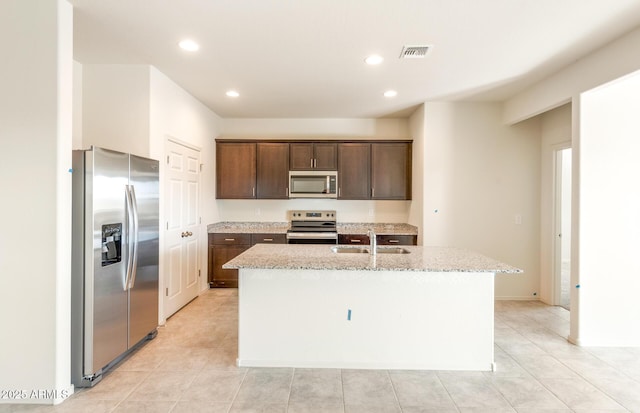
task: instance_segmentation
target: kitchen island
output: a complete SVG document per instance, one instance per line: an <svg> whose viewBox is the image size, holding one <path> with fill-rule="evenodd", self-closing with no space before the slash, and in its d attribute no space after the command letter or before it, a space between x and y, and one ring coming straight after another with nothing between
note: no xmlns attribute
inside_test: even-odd
<svg viewBox="0 0 640 413"><path fill-rule="evenodd" d="M238 366L414 369L490 371L495 368L493 353L494 293L494 277L496 273L519 273L523 271L477 253L465 249L410 246L392 247L375 255L361 252L334 252L330 245L278 245L260 244L251 248L223 266L239 270L239 333ZM354 247L340 246L343 250Z"/></svg>

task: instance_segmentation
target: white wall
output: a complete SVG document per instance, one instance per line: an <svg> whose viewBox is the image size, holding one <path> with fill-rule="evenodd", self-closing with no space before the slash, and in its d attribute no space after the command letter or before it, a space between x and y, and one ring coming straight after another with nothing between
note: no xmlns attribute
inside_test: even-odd
<svg viewBox="0 0 640 413"><path fill-rule="evenodd" d="M263 138L329 139L410 139L410 133L406 119L392 118L377 119L367 118L363 119L349 118L330 118L270 119L228 118L224 120L221 135L225 137L258 139Z"/></svg>
<svg viewBox="0 0 640 413"><path fill-rule="evenodd" d="M83 89L83 65L75 61L73 63L73 109L72 132L72 145L73 149L83 149L82 139L83 109L82 111L83 99L82 93Z"/></svg>
<svg viewBox="0 0 640 413"><path fill-rule="evenodd" d="M640 122L637 114L640 103L640 71L582 94L579 98L579 124L574 152L578 153L579 163L574 166L574 176L579 180L579 191L574 192L574 217L575 226L572 238L576 244L577 259L573 259L572 283L581 285L571 297L572 303L578 306L579 319L572 326L570 340L585 345L620 346L640 346L640 330L637 325L640 318L640 302L636 293L640 287L640 262L637 258L640 247L640 192L637 187L640 174Z"/></svg>
<svg viewBox="0 0 640 413"><path fill-rule="evenodd" d="M70 390L70 312L71 200L71 166L73 9L66 1L5 0L0 3L0 48L3 52L2 74L0 81L0 174L8 184L3 185L0 213L4 218L0 235L0 324L3 328L0 343L0 387L3 391L2 403L58 403ZM24 390L26 400L5 399L4 391ZM33 390L43 390L51 393L31 395Z"/></svg>
<svg viewBox="0 0 640 413"><path fill-rule="evenodd" d="M296 199L292 200L217 200L220 221L285 222L289 220L287 211L301 209L336 210L337 214L337 221L342 223L353 222L398 223L406 223L410 206L412 201L401 201L347 200L325 199Z"/></svg>
<svg viewBox="0 0 640 413"><path fill-rule="evenodd" d="M86 148L95 145L160 160L160 180L164 179L165 143L170 138L183 143L200 151L203 168L200 184L200 213L202 217L200 248L201 289L207 288L206 276L207 260L207 242L206 225L220 220L215 199L215 138L220 132L221 119L213 112L154 67L145 65L108 65L91 64L82 66L82 92L78 94L83 98L82 111L82 147ZM164 291L163 253L160 257L160 291ZM160 205L160 223L164 222L164 204ZM160 252L164 250L164 237L161 230L160 239ZM164 321L163 310L160 307L160 321ZM165 188L161 184L161 200Z"/></svg>
<svg viewBox="0 0 640 413"><path fill-rule="evenodd" d="M411 138L407 119L357 119L223 119L221 134L222 138L253 139L365 139L378 140L385 139L406 140ZM338 222L407 222L411 201L330 200L299 199L295 200L217 200L220 221L245 221L264 222L271 221L284 222L288 220L287 211L297 209L325 209L336 210Z"/></svg>
<svg viewBox="0 0 640 413"><path fill-rule="evenodd" d="M535 299L539 288L540 163L539 120L532 120L513 126L507 126L501 123L501 105L489 103L436 103L426 102L425 106L424 163L424 245L443 245L469 248L523 269L525 273L521 275L496 275L496 299Z"/></svg>
<svg viewBox="0 0 640 413"><path fill-rule="evenodd" d="M144 65L121 65L87 64L82 66L82 142L83 148L88 148L92 145L123 152L127 152L146 157L150 157L150 126L149 122L150 114L149 100L150 94L150 66Z"/></svg>
<svg viewBox="0 0 640 413"><path fill-rule="evenodd" d="M570 102L573 96L614 79L640 69L640 53L636 53L640 48L640 27L627 34L561 70L538 83L533 85L505 102L503 118L505 123L512 124L544 112L564 104Z"/></svg>
<svg viewBox="0 0 640 413"><path fill-rule="evenodd" d="M554 300L553 279L553 263L554 247L553 240L555 236L554 211L555 183L554 184L555 151L564 148L571 147L572 131L571 104L567 104L544 114L540 117L541 127L541 157L540 170L541 176L540 189L540 298L544 303L552 304Z"/></svg>
<svg viewBox="0 0 640 413"><path fill-rule="evenodd" d="M215 150L214 137L218 135L221 119L214 113L155 68L151 66L150 70L149 123L150 133L149 137L150 157L161 160L161 182L164 178L165 143L168 138L179 141L189 146L199 148L203 170L200 177L200 213L202 220L200 235L200 254L199 259L201 272L200 289L208 288L206 277L207 271L207 241L206 224L219 221L218 207L215 201ZM160 291L164 291L163 283L164 275L163 254L161 254L160 269ZM160 221L165 222L164 204L160 204ZM164 251L164 237L160 238L160 250ZM165 188L161 186L161 200Z"/></svg>

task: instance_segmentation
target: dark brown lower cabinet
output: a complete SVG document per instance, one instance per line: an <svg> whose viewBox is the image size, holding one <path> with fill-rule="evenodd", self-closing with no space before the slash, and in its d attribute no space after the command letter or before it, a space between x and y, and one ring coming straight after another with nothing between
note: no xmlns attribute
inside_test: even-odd
<svg viewBox="0 0 640 413"><path fill-rule="evenodd" d="M376 235L377 245L417 245L417 235L388 235ZM361 245L369 245L369 237L365 234L339 234L338 239L338 244Z"/></svg>
<svg viewBox="0 0 640 413"><path fill-rule="evenodd" d="M378 245L417 245L417 235L377 235L376 240Z"/></svg>
<svg viewBox="0 0 640 413"><path fill-rule="evenodd" d="M223 269L222 266L227 262L251 247L251 234L209 234L208 281L211 288L227 287L237 288L238 284L238 271L234 269Z"/></svg>
<svg viewBox="0 0 640 413"><path fill-rule="evenodd" d="M238 284L238 270L232 269L223 269L222 266L227 262L239 255L257 243L273 243L282 244L286 243L286 234L276 234L262 233L258 234L236 233L210 233L208 236L209 245L208 252L208 281L211 288L237 288Z"/></svg>
<svg viewBox="0 0 640 413"><path fill-rule="evenodd" d="M261 233L257 234L252 234L252 245L260 243L281 244L285 244L287 243L285 234Z"/></svg>
<svg viewBox="0 0 640 413"><path fill-rule="evenodd" d="M369 237L364 234L338 234L338 244L361 245L369 245Z"/></svg>

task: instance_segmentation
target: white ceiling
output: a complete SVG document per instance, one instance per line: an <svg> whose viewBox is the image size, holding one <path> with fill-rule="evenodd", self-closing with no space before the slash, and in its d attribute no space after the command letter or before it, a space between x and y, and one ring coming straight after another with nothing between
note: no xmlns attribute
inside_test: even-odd
<svg viewBox="0 0 640 413"><path fill-rule="evenodd" d="M427 100L502 100L640 25L640 1L636 0L178 0L69 0L74 6L74 57L81 63L116 63L153 65L222 117L281 118L357 118L408 116L417 105ZM398 59L403 45L427 44L434 46L426 59ZM188 53L178 48L177 42L189 37L201 44L200 52ZM381 54L385 60L380 66L367 66L363 60L371 53ZM399 92L395 98L383 98L383 92L389 88ZM228 89L238 90L240 97L233 99L224 95Z"/></svg>

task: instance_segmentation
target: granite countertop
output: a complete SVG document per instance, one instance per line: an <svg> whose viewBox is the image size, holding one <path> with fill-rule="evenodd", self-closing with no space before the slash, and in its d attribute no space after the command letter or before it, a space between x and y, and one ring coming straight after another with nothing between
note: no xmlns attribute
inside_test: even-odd
<svg viewBox="0 0 640 413"><path fill-rule="evenodd" d="M290 226L289 222L220 222L206 226L208 233L280 233L285 234ZM417 235L419 230L415 226L403 223L337 223L337 230L338 234L366 234L371 227L377 235Z"/></svg>
<svg viewBox="0 0 640 413"><path fill-rule="evenodd" d="M404 223L337 223L337 232L340 234L367 234L368 229L373 229L377 235L418 235L418 227Z"/></svg>
<svg viewBox="0 0 640 413"><path fill-rule="evenodd" d="M285 234L290 226L290 222L220 222L218 223L207 225L207 233L262 233Z"/></svg>
<svg viewBox="0 0 640 413"><path fill-rule="evenodd" d="M401 246L411 252L407 254L378 254L374 256L362 253L335 253L331 251L332 245L285 244L287 245L257 244L225 264L222 268L237 269L247 268L258 269L310 270L347 270L457 272L523 273L522 270L469 250L456 248L442 247Z"/></svg>

